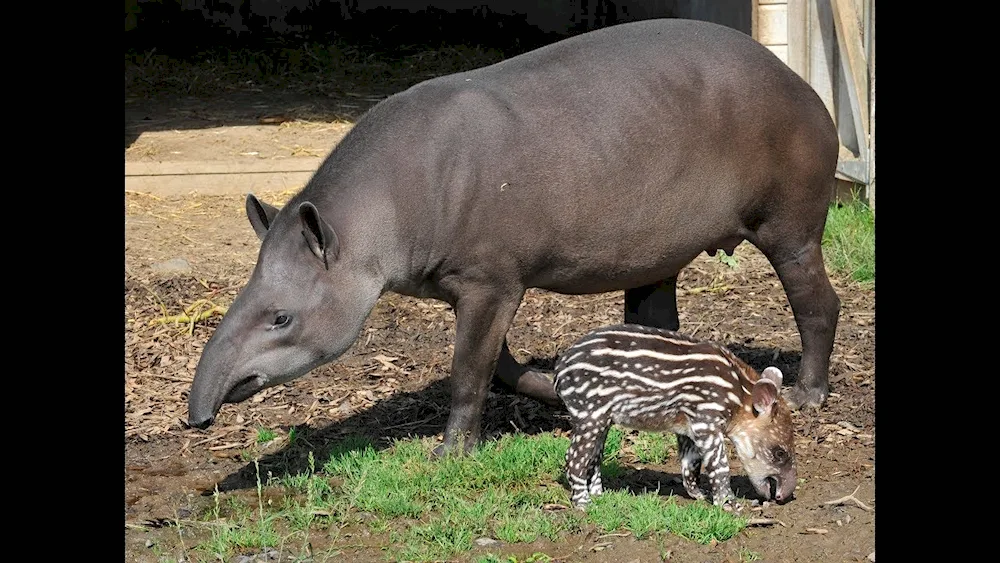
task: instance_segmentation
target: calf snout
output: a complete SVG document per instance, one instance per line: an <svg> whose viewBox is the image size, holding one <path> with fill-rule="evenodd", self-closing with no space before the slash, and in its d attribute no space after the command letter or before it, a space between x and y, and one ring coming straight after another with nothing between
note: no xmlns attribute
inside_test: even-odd
<svg viewBox="0 0 1000 563"><path fill-rule="evenodd" d="M777 479L776 484L774 498L777 503L782 504L789 501L794 497L794 493L797 483L797 479L796 475L793 471L790 475Z"/></svg>
<svg viewBox="0 0 1000 563"><path fill-rule="evenodd" d="M756 490L764 500L772 500L779 504L783 504L791 500L794 496L794 492L797 482L795 475L788 476L786 475L776 474L763 479L760 481L751 480Z"/></svg>

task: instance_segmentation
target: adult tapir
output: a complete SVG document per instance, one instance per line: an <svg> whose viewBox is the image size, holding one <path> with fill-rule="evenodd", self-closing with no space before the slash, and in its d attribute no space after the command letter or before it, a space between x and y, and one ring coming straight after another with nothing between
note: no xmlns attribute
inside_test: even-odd
<svg viewBox="0 0 1000 563"><path fill-rule="evenodd" d="M794 407L823 405L828 393L828 369L840 304L825 272L820 245L838 157L838 138L829 112L813 89L772 53L743 33L712 23L671 19L623 24L579 35L483 68L428 80L387 98L366 113L327 158L306 186L280 210L247 195L248 221L263 242L254 272L204 349L189 396L189 424L203 428L211 424L222 404L242 401L262 389L292 380L338 357L353 344L380 295L386 292L439 299L454 306L457 324L451 376L452 403L441 451L467 450L479 440L482 410L493 373L522 393L555 403L551 377L517 364L504 340L527 287L535 287L570 295L625 290L624 322L678 329L675 284L679 271L701 252L731 251L745 239L764 252L784 285L800 334L803 354L798 380L787 396Z"/></svg>

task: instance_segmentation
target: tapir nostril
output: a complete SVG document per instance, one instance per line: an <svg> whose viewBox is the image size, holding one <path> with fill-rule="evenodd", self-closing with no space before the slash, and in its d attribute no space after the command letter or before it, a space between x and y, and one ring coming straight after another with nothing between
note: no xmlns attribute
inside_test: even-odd
<svg viewBox="0 0 1000 563"><path fill-rule="evenodd" d="M214 421L214 415L206 419L199 421L193 419L189 419L188 424L189 426L200 429L205 429L212 425Z"/></svg>

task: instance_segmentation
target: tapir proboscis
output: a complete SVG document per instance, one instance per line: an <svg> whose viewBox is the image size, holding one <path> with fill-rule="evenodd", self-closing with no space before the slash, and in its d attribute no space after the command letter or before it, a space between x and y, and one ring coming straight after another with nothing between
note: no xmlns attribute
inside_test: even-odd
<svg viewBox="0 0 1000 563"><path fill-rule="evenodd" d="M380 295L389 292L441 300L453 306L457 323L451 375L451 410L439 452L466 451L479 441L483 404L493 374L520 393L558 404L549 374L518 364L507 348L506 335L527 287L574 295L625 290L624 322L678 330L675 289L678 273L700 253L729 252L745 239L761 250L779 275L801 337L802 359L797 380L785 395L792 408L823 405L829 392L828 371L840 305L824 268L821 244L838 158L839 141L830 113L813 89L769 50L741 32L708 22L670 19L627 23L581 34L483 68L427 80L380 102L363 116L326 159L305 187L280 210L247 195L248 220L263 242L253 274L204 348L189 395L189 425L204 428L211 424L223 404L243 401L262 389L287 382L337 358L353 344Z"/></svg>

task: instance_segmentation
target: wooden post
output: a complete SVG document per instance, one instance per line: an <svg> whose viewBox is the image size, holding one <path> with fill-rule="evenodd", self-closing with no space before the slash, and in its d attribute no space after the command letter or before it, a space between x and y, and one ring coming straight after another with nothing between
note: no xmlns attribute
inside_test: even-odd
<svg viewBox="0 0 1000 563"><path fill-rule="evenodd" d="M875 78L876 74L875 69L875 0L871 0L869 23L869 62L870 84L870 130L868 159L869 169L868 180L869 178L868 189L869 203L874 216L875 213Z"/></svg>
<svg viewBox="0 0 1000 563"><path fill-rule="evenodd" d="M856 132L858 139L859 150L863 151L869 146L869 114L867 68L865 60L858 17L853 0L832 0L836 34L842 63L847 79L847 88Z"/></svg>

